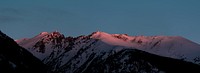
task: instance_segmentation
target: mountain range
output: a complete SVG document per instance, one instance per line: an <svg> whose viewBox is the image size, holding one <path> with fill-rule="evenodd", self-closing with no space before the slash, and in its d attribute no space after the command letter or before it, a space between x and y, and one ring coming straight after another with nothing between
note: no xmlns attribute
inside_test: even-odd
<svg viewBox="0 0 200 73"><path fill-rule="evenodd" d="M48 73L54 72L55 73L95 73L93 72L102 73L144 73L168 73L181 72L185 72L200 73L200 45L184 38L179 36L130 36L126 34L111 34L104 32L98 31L88 35L83 35L76 37L72 37L70 36L66 37L62 34L56 31L54 32L43 32L31 38L25 38L13 41L13 40L4 34L0 35L0 51L8 48L13 45L18 47L12 47L12 49L9 49L7 53L2 53L7 59L7 55L13 56L20 55L24 55L27 57L21 56L18 60L27 62L24 65L30 65L30 69L23 68L24 70L31 71L32 69L36 69L33 71L42 71ZM22 54L21 51L13 51L16 50L20 50L22 49L27 52L24 54ZM7 65L12 67L13 62L15 66L15 60L13 60L11 64ZM12 57L8 57L9 59L7 63L9 63ZM11 53L13 52L18 52L15 54ZM9 45L2 45L7 43ZM19 59L23 57L23 60ZM0 68L0 70L4 68Z"/></svg>
<svg viewBox="0 0 200 73"><path fill-rule="evenodd" d="M97 63L97 65L102 63L103 67L101 68L106 68L106 70L100 70L101 71L106 72L106 71L111 72L123 72L124 70L128 72L130 71L141 72L143 71L143 67L142 65L146 65L144 67L148 66L150 71L144 69L144 72L152 72L157 71L155 72L166 71L161 69L160 69L156 66L149 61L146 60L148 56L139 57L144 54L139 53L141 54L135 57L143 58L139 61L131 58L134 56L129 57L137 51L155 55L156 56L169 58L181 60L188 62L193 62L191 63L199 64L200 50L200 45L197 44L182 37L178 36L129 36L126 34L110 34L103 32L98 31L85 36L85 35L80 36L76 37L66 37L62 34L58 32L53 32L49 33L47 32L43 32L36 36L32 38L27 38L15 41L21 46L22 46L28 50L38 58L43 61L46 65L50 66L53 71L72 73L77 72L87 72L91 70L91 69L87 67L91 67L94 68L94 71L100 71L95 69ZM111 63L116 63L116 65L119 65L119 68L114 69L113 68L108 66L115 66L115 64L113 65L108 65ZM142 66L142 67L138 67L133 64L138 64ZM126 66L129 66L128 61L130 61L130 68ZM144 61L148 61L143 63L145 63L146 64L139 63ZM118 60L114 61L115 56ZM107 64L107 60L112 60L110 61ZM114 58L108 59L109 58L113 56ZM120 58L118 58L118 54ZM125 69L124 67L123 65L125 65ZM100 67L102 66L98 66L96 67ZM128 52L130 53L125 53ZM106 66L103 65L105 64Z"/></svg>

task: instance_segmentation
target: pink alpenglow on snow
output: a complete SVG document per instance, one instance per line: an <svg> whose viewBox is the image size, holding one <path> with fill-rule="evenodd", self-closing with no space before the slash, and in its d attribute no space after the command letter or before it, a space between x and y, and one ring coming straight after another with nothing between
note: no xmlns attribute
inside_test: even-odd
<svg viewBox="0 0 200 73"><path fill-rule="evenodd" d="M200 61L196 61L195 59L198 59L200 56L200 45L193 42L182 37L178 36L129 36L126 34L111 34L104 32L97 31L87 36L73 37L64 37L64 35L58 32L54 32L50 33L46 32L42 32L42 33L32 38L20 39L22 40L16 40L17 43L25 48L26 48L35 55L39 57L41 59L43 59L49 55L52 51L56 51L63 52L61 48L65 48L66 46L70 44L71 43L66 43L66 41L71 42L69 41L73 41L74 45L69 52L68 57L72 57L73 55L73 53L77 52L78 49L87 45L87 43L95 43L97 44L95 46L89 47L92 49L88 51L91 52L97 52L105 51L109 52L109 50L120 50L124 48L124 47L129 48L136 49L148 52L154 54L166 57L174 58L179 59L183 59L187 61L193 62L198 64ZM45 52L42 53L38 52L37 48L34 45L39 42L43 41L45 48ZM99 41L95 42L94 38L95 39ZM87 37L89 37L89 39L84 39ZM103 49L106 47L108 49ZM36 48L37 49L32 49L32 48ZM54 48L57 47L57 49Z"/></svg>

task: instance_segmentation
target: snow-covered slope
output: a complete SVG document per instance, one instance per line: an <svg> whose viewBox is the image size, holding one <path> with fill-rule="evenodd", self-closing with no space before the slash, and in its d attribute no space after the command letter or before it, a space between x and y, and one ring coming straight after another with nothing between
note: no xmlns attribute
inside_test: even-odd
<svg viewBox="0 0 200 73"><path fill-rule="evenodd" d="M103 32L95 32L91 38L98 39L102 40L104 42L111 45L115 45L129 47L135 48L141 50L158 55L168 57L180 59L184 59L188 61L195 62L196 59L199 58L200 58L200 45L190 41L182 37L178 36L129 36L125 34L110 34Z"/></svg>
<svg viewBox="0 0 200 73"><path fill-rule="evenodd" d="M47 32L43 32L36 36L32 38L28 38L19 40L16 40L17 43L27 49L46 64L51 67L52 71L59 72L73 73L76 72L87 72L87 67L90 67L91 64L98 59L98 61L103 61L102 63L108 58L113 55L117 54L126 48L134 50L135 49L145 51L149 53L161 56L166 57L184 60L198 64L200 61L200 45L199 45L179 36L129 36L125 34L110 34L103 32L98 31L86 36L72 37L66 37L60 33L58 32L53 32L49 33ZM153 66L152 64L148 64L148 62L146 62L145 66L150 66L153 72L154 71L159 71L158 68ZM125 57L118 59L124 61ZM141 67L138 67L133 65L133 66L138 69ZM126 59L130 60L130 57ZM130 68L132 69L130 70L136 70L134 69ZM123 72L119 69L120 71L118 72ZM126 62L121 62L124 63L128 63ZM138 65L142 65L144 64L140 64Z"/></svg>

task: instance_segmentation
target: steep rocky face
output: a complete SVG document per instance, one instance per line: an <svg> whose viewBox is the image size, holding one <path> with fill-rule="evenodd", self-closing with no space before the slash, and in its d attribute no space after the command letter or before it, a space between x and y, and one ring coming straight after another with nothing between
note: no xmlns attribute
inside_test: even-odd
<svg viewBox="0 0 200 73"><path fill-rule="evenodd" d="M184 61L188 61L198 64L198 59L196 59L195 63L193 59L198 58L200 51L200 46L185 39L181 37L154 36L149 37L141 36L129 36L125 34L110 34L103 32L95 32L90 35L86 36L72 37L66 37L58 32L46 33L48 32L44 32L34 37L29 39L16 40L16 42L20 45L24 47L44 63L49 66L49 69L55 72L75 73L86 72L124 72L150 72L154 73L161 72L172 72L172 70L181 71L178 69L174 69L175 65L184 69L182 71L189 71L191 70L196 71L200 66L190 63ZM144 53L136 54L141 51L133 51L136 50L142 50ZM195 69L187 69L186 65ZM127 51L123 50L128 47ZM182 63L179 65L179 62L184 62ZM168 61L172 61L169 64ZM140 58L141 54L143 56ZM159 61L165 62L163 63Z"/></svg>
<svg viewBox="0 0 200 73"><path fill-rule="evenodd" d="M46 72L46 67L40 60L33 56L33 55L23 48L19 46L18 45L14 40L7 36L3 33L0 30L0 73L42 73Z"/></svg>

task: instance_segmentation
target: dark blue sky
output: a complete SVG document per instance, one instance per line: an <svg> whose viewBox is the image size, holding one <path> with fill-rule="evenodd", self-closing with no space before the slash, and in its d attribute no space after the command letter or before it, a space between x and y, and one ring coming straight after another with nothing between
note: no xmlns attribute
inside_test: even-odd
<svg viewBox="0 0 200 73"><path fill-rule="evenodd" d="M0 30L12 37L12 38L17 39L27 37L32 37L38 34L43 31L51 32L57 30L64 34L68 36L76 36L85 34L86 35L98 30L110 33L125 33L131 35L144 35L148 36L155 35L167 35L182 36L198 43L200 43L200 35L199 31L200 27L200 0L0 0Z"/></svg>

